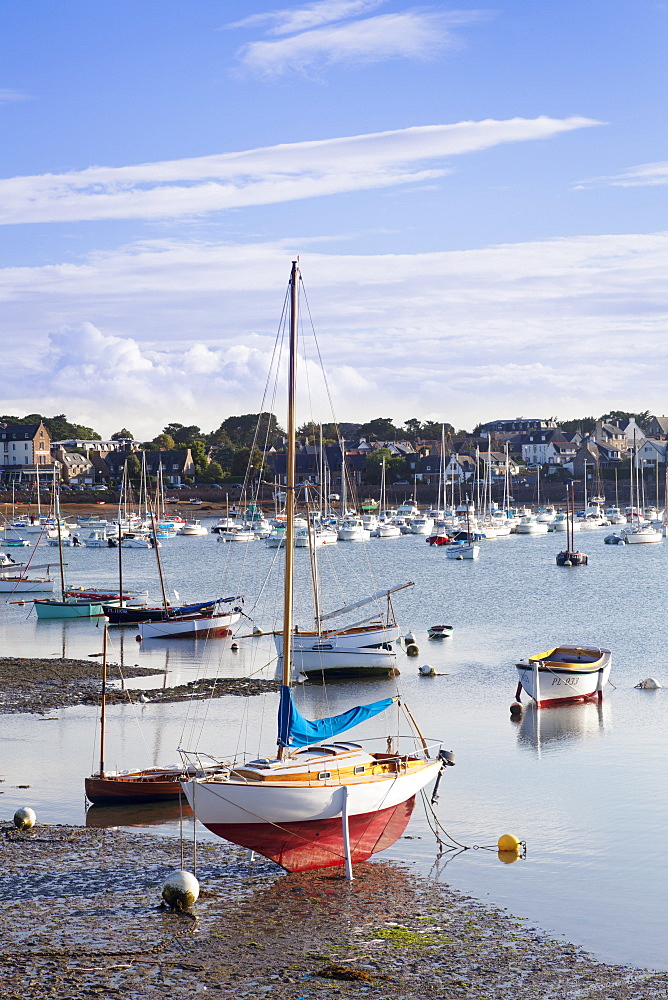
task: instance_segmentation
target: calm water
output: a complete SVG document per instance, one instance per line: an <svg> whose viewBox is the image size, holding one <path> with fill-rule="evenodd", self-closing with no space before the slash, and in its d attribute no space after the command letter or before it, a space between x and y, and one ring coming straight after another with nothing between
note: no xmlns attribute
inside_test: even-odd
<svg viewBox="0 0 668 1000"><path fill-rule="evenodd" d="M553 559L565 536L513 536L484 543L479 562L453 561L418 536L340 544L322 550L321 571L328 609L377 589L413 579L416 587L396 595L394 603L401 626L414 632L422 651L415 661L400 654L398 688L427 736L440 737L457 753L457 766L445 772L437 814L453 838L467 845L494 845L500 833L511 832L528 842L527 860L504 866L491 851L471 851L437 860L437 845L418 804L405 839L384 853L473 895L505 907L535 924L587 947L601 958L667 969L665 943L668 927L664 888L668 874L663 835L668 824L668 783L662 777L666 743L667 691L634 691L639 679L653 675L668 687L663 636L668 545L604 546L605 529L579 534L577 545L591 555L588 568L559 569ZM18 805L31 804L44 822L85 823L84 778L96 765L97 712L93 709L77 708L40 716L2 716L2 816L10 816ZM110 709L108 768L175 762L178 743L220 754L241 749L267 754L275 742L276 695L246 699L224 698L205 705L143 705ZM264 584L271 562L283 556L259 543L223 545L213 535L167 541L161 549L168 584L186 601L245 592L247 614L267 629L281 600L277 583ZM606 645L613 650L612 682L603 703L526 712L521 722L510 721L508 709L516 688L515 660L562 642ZM273 648L266 638L242 640L239 652L230 650L228 641L137 644L132 629L112 632L110 660L168 670L168 684L211 675L274 675ZM30 608L0 604L1 654L85 657L101 650L101 632L93 622L37 622ZM394 693L395 681L305 685L298 692L300 710L315 717ZM113 586L118 566L114 550L66 549L70 583ZM141 550L124 551L124 579L158 594L154 553ZM425 628L434 623L453 624L454 636L443 642L427 641ZM309 624L306 582L297 593L297 622ZM385 736L390 729L382 716L370 721L359 735ZM432 663L443 676L420 678L417 666ZM296 551L297 566L307 569L308 552ZM174 821L158 829L175 832Z"/></svg>

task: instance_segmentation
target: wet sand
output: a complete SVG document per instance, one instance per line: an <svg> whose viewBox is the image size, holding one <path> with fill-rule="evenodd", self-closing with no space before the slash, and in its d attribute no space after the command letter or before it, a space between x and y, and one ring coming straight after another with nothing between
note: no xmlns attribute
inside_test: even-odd
<svg viewBox="0 0 668 1000"><path fill-rule="evenodd" d="M101 663L99 657L92 657L88 660L0 657L0 714L28 712L42 715L60 708L83 704L99 704L101 695ZM247 678L215 679L211 678L173 687L159 687L141 692L145 700L156 702L170 702L183 701L193 698L220 697L224 695L255 695L280 689L278 682ZM129 704L138 697L139 692L107 687L107 700L109 704ZM122 671L123 677L157 676L155 669L125 666ZM119 666L110 662L107 674L112 681L119 677Z"/></svg>
<svg viewBox="0 0 668 1000"><path fill-rule="evenodd" d="M263 860L249 861L245 852L224 842L197 846L197 871L203 893L188 915L161 908L161 887L169 870L181 867L180 841L131 832L39 825L27 833L17 833L7 821L0 832L2 907L0 911L0 996L53 1000L73 997L190 998L203 992L216 997L291 1000L368 997L378 1000L444 1000L450 998L501 1000L571 1000L660 998L668 996L668 975L598 963L576 946L556 940L503 913L408 872L400 865L380 862L355 866L355 881L349 885L337 869L289 876ZM186 843L184 867L193 869L193 845Z"/></svg>

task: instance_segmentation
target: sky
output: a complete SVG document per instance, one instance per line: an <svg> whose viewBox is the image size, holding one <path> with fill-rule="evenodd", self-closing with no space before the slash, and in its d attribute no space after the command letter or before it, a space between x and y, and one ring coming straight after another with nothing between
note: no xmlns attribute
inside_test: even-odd
<svg viewBox="0 0 668 1000"><path fill-rule="evenodd" d="M107 436L123 427L148 440L172 420L213 431L228 416L260 409L292 259L298 257L337 419L360 422L378 416L448 421L458 429L496 418L600 415L612 409L666 413L668 112L667 1L621 0L511 0L491 5L391 0L316 0L295 4L248 0L67 0L5 0L0 9L0 367L3 414L60 413ZM314 385L305 418L333 419L326 393Z"/></svg>

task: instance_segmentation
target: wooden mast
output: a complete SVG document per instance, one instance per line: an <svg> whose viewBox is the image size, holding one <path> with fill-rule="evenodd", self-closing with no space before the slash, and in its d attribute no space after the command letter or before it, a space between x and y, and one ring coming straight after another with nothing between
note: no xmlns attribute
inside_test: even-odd
<svg viewBox="0 0 668 1000"><path fill-rule="evenodd" d="M101 725L100 738L100 757L99 774L100 778L104 778L105 762L105 732L106 710L107 663L107 649L108 627L105 623L103 634L102 680L102 689L101 712L100 721Z"/></svg>
<svg viewBox="0 0 668 1000"><path fill-rule="evenodd" d="M288 397L286 491L285 575L284 586L283 630L283 662L282 683L285 687L290 685L292 652L291 646L293 599L294 531L295 488L296 472L296 434L295 411L296 365L298 318L298 291L299 271L297 261L293 261L290 282L290 323L289 346ZM282 758L285 747L279 746L278 757Z"/></svg>

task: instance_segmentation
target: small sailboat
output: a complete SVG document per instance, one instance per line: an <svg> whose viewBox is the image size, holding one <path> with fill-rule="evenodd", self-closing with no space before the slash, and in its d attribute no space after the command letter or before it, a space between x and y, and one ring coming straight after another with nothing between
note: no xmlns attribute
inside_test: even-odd
<svg viewBox="0 0 668 1000"><path fill-rule="evenodd" d="M575 550L573 535L576 525L574 513L573 490L573 484L567 484L567 499L566 522L567 539L566 540L566 549L559 552L556 557L556 561L557 565L566 567L588 565L588 555Z"/></svg>
<svg viewBox="0 0 668 1000"><path fill-rule="evenodd" d="M89 618L97 618L103 616L102 602L98 599L69 596L65 580L65 574L62 550L61 522L58 511L57 522L61 595L61 600L47 598L35 600L34 607L38 619Z"/></svg>
<svg viewBox="0 0 668 1000"><path fill-rule="evenodd" d="M411 815L416 796L452 759L437 740L430 745L418 732L409 749L399 745L403 737L382 739L383 750L367 750L363 744L338 739L341 734L390 708L398 699L390 698L354 708L334 717L311 722L298 711L290 689L293 630L294 507L296 487L296 444L295 389L297 348L298 264L293 261L290 283L290 324L286 531L284 593L283 648L289 652L283 659L278 724L278 755L246 761L230 761L226 773L212 777L197 777L182 784L189 803L199 821L217 835L270 858L291 872L345 865L347 877L352 880L352 862L365 860L391 845L403 834Z"/></svg>
<svg viewBox="0 0 668 1000"><path fill-rule="evenodd" d="M221 766L214 763L206 767L197 769L193 766L174 765L165 767L156 767L140 770L107 770L105 764L105 733L106 711L107 669L107 626L103 633L102 679L100 726L100 759L98 771L85 779L85 794L89 801L95 804L120 804L178 799L182 795L181 782L196 774L204 773L214 775L220 772Z"/></svg>
<svg viewBox="0 0 668 1000"><path fill-rule="evenodd" d="M519 676L516 698L519 702L522 689L540 707L597 699L602 700L603 690L609 679L612 653L607 649L589 646L559 646L516 663Z"/></svg>

